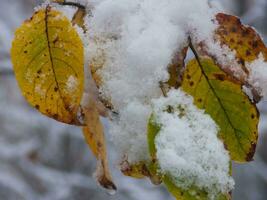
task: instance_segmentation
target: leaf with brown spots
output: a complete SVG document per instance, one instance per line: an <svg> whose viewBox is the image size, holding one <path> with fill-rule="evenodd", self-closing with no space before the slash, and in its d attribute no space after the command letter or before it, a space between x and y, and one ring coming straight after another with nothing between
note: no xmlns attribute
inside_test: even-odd
<svg viewBox="0 0 267 200"><path fill-rule="evenodd" d="M261 53L267 61L267 49L259 34L255 31L252 27L243 25L238 17L222 13L216 14L216 19L219 25L215 33L221 44L222 45L227 45L231 49L236 51L236 56L240 63L241 64L245 62L249 62L253 61L258 58Z"/></svg>
<svg viewBox="0 0 267 200"><path fill-rule="evenodd" d="M219 42L221 46L226 46L235 52L236 59L239 66L221 66L224 71L229 74L232 75L234 71L238 70L240 69L236 69L241 67L242 74L238 78L241 82L252 90L253 97L255 102L259 102L261 96L256 89L251 86L247 81L247 76L249 75L249 71L246 67L246 64L255 61L261 54L267 62L267 49L262 39L258 33L252 27L243 25L238 17L221 13L216 15L216 19L218 23L218 27L215 33L215 40ZM222 62L220 65L224 65Z"/></svg>
<svg viewBox="0 0 267 200"><path fill-rule="evenodd" d="M77 115L80 107L80 103L83 92L84 82L84 63L83 44L77 32L72 26L70 21L60 12L53 9L48 5L45 9L41 9L34 14L32 18L24 22L20 28L16 31L14 40L12 45L11 54L15 75L22 93L30 104L42 113L59 121L71 124L81 125Z"/></svg>
<svg viewBox="0 0 267 200"><path fill-rule="evenodd" d="M258 136L258 129L259 115L255 104L251 102L249 98L242 90L242 83L221 70L212 59L199 57L192 44L190 46L194 53L196 58L190 61L187 66L183 76L182 89L194 98L194 102L199 108L204 109L206 113L210 115L220 128L219 136L224 142L225 146L229 152L232 159L239 162L251 161L254 154Z"/></svg>

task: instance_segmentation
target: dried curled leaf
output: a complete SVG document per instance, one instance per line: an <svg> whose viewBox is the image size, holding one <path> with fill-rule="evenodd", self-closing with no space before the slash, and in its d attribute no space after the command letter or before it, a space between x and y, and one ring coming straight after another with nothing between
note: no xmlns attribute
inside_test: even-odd
<svg viewBox="0 0 267 200"><path fill-rule="evenodd" d="M97 160L97 167L96 171L95 176L99 184L110 191L115 191L116 187L112 179L108 164L107 152L106 148L104 130L103 126L101 122L99 113L96 99L94 99L94 95L91 88L89 92L89 98L87 103L84 107L83 110L85 117L85 122L87 126L83 127L83 133L86 140L90 148Z"/></svg>
<svg viewBox="0 0 267 200"><path fill-rule="evenodd" d="M187 54L188 47L187 46L183 48L175 53L173 57L172 61L169 65L168 68L169 76L170 76L168 81L166 83L169 87L178 88L181 84L181 77L182 71L185 66L185 58Z"/></svg>
<svg viewBox="0 0 267 200"><path fill-rule="evenodd" d="M121 170L122 172L125 176L129 176L135 178L140 179L151 176L150 175L150 174L149 170L148 170L145 162L139 162L141 163L131 165L127 160L124 160L120 165Z"/></svg>
<svg viewBox="0 0 267 200"><path fill-rule="evenodd" d="M22 93L30 104L42 113L59 121L71 124L80 124L79 120L77 116L83 91L84 77L84 63L83 44L77 32L72 26L70 21L60 12L53 9L47 5L46 9L42 9L35 13L32 18L24 22L20 28L16 31L14 40L12 45L11 54L15 75Z"/></svg>
<svg viewBox="0 0 267 200"><path fill-rule="evenodd" d="M259 115L256 107L242 90L242 84L224 72L210 59L197 57L198 58L191 61L187 64L185 72L183 76L182 89L189 94L193 96L195 105L202 109L211 116L220 128L219 137L223 139L225 146L229 151L232 159L239 162L251 161L255 152L255 148L257 143Z"/></svg>
<svg viewBox="0 0 267 200"><path fill-rule="evenodd" d="M154 159L150 162L140 162L136 164L128 164L130 163L126 160L124 160L121 164L121 170L124 175L127 176L134 178L141 179L146 177L150 179L151 183L155 184L153 185L158 185L162 183L162 178L161 174L158 173L158 169L157 164Z"/></svg>

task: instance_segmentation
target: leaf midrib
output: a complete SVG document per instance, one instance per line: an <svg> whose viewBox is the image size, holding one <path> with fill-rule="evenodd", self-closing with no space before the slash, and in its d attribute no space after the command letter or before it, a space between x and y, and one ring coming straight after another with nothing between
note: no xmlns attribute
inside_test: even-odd
<svg viewBox="0 0 267 200"><path fill-rule="evenodd" d="M59 83L57 79L56 73L54 67L54 63L51 50L49 34L48 27L48 19L49 15L48 12L50 11L50 7L49 4L46 8L45 15L45 32L47 40L47 44L48 48L49 56L50 61L52 70L54 77L54 81L55 79L56 86L58 89L59 95L64 105L65 110L70 114L71 114L66 108L68 107L65 101L64 100L63 96L61 92L61 90L59 86Z"/></svg>
<svg viewBox="0 0 267 200"><path fill-rule="evenodd" d="M204 69L200 61L200 58L197 53L191 42L190 43L189 45L196 59L201 71L207 82L211 90L218 101L220 105L220 106L223 111L225 115L227 120L235 134L234 134L236 139L237 139L239 145L241 150L243 151L244 155L246 155L246 152L242 145L240 140L238 136L237 135L236 129L233 125L221 101L221 100L217 94L215 90L210 82L208 77L204 70Z"/></svg>

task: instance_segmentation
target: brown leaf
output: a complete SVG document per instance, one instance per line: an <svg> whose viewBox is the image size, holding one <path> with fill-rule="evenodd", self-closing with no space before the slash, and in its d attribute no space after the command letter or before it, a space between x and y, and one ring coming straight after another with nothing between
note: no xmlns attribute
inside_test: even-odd
<svg viewBox="0 0 267 200"><path fill-rule="evenodd" d="M173 57L172 61L169 65L168 67L168 71L170 76L169 80L166 82L169 86L170 87L179 88L181 84L181 72L183 69L185 65L185 59L187 54L188 46L185 47L175 53Z"/></svg>
<svg viewBox="0 0 267 200"><path fill-rule="evenodd" d="M161 89L164 96L166 96L167 92L172 88L179 88L181 84L181 78L182 72L185 66L185 59L187 54L188 46L185 46L174 53L173 57L170 64L168 66L169 80L164 83L162 82L159 83L159 85Z"/></svg>

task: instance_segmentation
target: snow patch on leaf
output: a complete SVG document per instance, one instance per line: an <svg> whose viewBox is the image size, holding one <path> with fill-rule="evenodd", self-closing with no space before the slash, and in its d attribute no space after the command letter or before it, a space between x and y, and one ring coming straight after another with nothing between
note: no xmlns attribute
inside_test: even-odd
<svg viewBox="0 0 267 200"><path fill-rule="evenodd" d="M223 142L218 139L217 135L219 128L209 115L205 114L203 110L197 108L193 103L193 98L180 90L171 90L168 94L167 98L163 97L153 101L154 119L156 124L160 124L161 128L155 140L157 158L162 172L171 177L176 186L186 189L192 186L196 186L201 189L204 189L208 192L211 199L219 193L228 193L234 188L234 181L230 175L230 168L229 170L230 158L228 153L224 148Z"/></svg>
<svg viewBox="0 0 267 200"><path fill-rule="evenodd" d="M261 53L258 58L252 62L248 63L246 63L246 67L248 68L249 72L248 82L255 88L259 91L260 95L264 97L267 97L267 63L265 60L265 59Z"/></svg>
<svg viewBox="0 0 267 200"><path fill-rule="evenodd" d="M67 88L67 91L72 92L76 90L78 86L78 81L76 77L72 75L70 76L69 77L66 84Z"/></svg>

